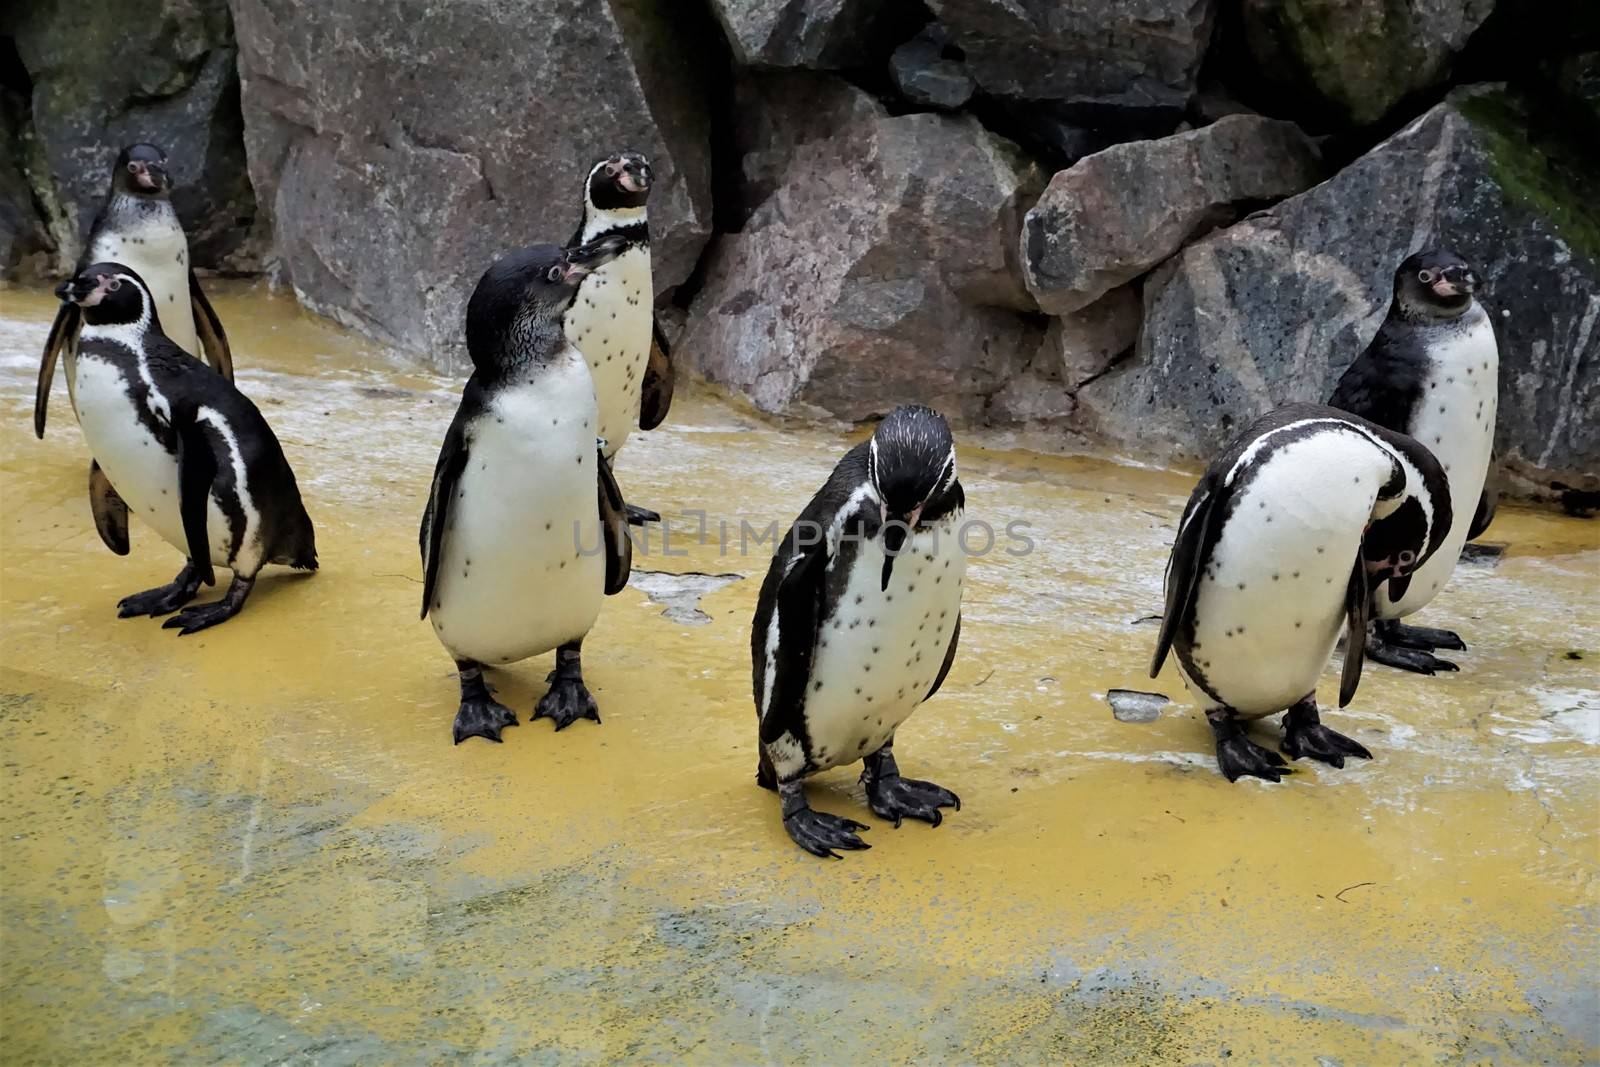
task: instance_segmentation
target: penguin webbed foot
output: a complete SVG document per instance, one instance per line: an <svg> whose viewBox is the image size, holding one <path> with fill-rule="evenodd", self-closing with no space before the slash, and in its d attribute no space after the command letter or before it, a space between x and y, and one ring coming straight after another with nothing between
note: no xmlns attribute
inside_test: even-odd
<svg viewBox="0 0 1600 1067"><path fill-rule="evenodd" d="M659 523L662 519L658 512L632 504L625 504L626 521L629 525L640 526L650 523Z"/></svg>
<svg viewBox="0 0 1600 1067"><path fill-rule="evenodd" d="M246 579L236 575L226 594L218 601L185 608L163 623L164 629L177 629L180 637L192 634L227 621L239 613L253 585L253 579Z"/></svg>
<svg viewBox="0 0 1600 1067"><path fill-rule="evenodd" d="M1365 651L1368 659L1381 664L1412 672L1431 676L1441 672L1454 672L1460 669L1455 663L1433 655L1431 651L1391 643L1375 632L1368 634Z"/></svg>
<svg viewBox="0 0 1600 1067"><path fill-rule="evenodd" d="M186 565L173 582L124 597L118 603L118 618L144 616L157 617L170 614L192 601L198 594L200 583L198 575L191 565Z"/></svg>
<svg viewBox="0 0 1600 1067"><path fill-rule="evenodd" d="M518 725L516 714L509 708L498 703L486 694L462 698L452 729L454 743L458 745L467 738L478 736L497 743L502 743L501 731L507 727Z"/></svg>
<svg viewBox="0 0 1600 1067"><path fill-rule="evenodd" d="M1283 752L1296 760L1307 757L1330 765L1337 768L1343 768L1346 756L1369 760L1373 758L1371 753L1361 744L1318 723L1298 725L1286 722Z"/></svg>
<svg viewBox="0 0 1600 1067"><path fill-rule="evenodd" d="M805 851L818 857L838 859L842 858L834 850L867 850L871 847L858 836L859 832L869 830L868 826L849 819L818 811L806 806L784 816L783 822L786 833Z"/></svg>
<svg viewBox="0 0 1600 1067"><path fill-rule="evenodd" d="M950 807L959 812L961 805L959 797L951 791L930 782L894 776L876 778L863 774L868 803L874 814L881 818L892 821L898 830L903 818L910 818L927 822L935 828L943 822L941 808Z"/></svg>
<svg viewBox="0 0 1600 1067"><path fill-rule="evenodd" d="M1282 756L1277 752L1256 744L1241 733L1235 736L1217 741L1216 751L1219 768L1228 781L1234 782L1243 776L1254 776L1273 782L1279 782L1285 776L1294 773Z"/></svg>
<svg viewBox="0 0 1600 1067"><path fill-rule="evenodd" d="M558 670L549 676L550 689L536 704L533 720L548 718L554 721L556 731L560 731L579 719L586 718L600 723L596 701L586 687L580 677L562 676Z"/></svg>
<svg viewBox="0 0 1600 1067"><path fill-rule="evenodd" d="M1387 644L1431 652L1438 649L1465 651L1468 647L1457 633L1445 629L1408 625L1397 622L1391 622L1382 628L1381 637Z"/></svg>

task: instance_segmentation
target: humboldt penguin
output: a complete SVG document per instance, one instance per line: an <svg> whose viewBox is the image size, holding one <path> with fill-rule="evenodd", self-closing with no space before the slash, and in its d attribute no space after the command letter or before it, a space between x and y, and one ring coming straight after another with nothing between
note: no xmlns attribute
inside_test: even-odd
<svg viewBox="0 0 1600 1067"><path fill-rule="evenodd" d="M309 571L317 568L314 532L291 469L274 434L257 407L227 380L184 352L163 333L158 302L137 272L119 263L95 263L58 287L57 296L72 304L78 325L77 343L64 346L69 397L94 459L89 489L97 529L104 543L119 556L129 552L128 516L135 513L188 558L173 583L121 599L119 617L176 614L163 625L190 634L228 620L242 608L262 567L271 562ZM232 569L233 581L221 601L185 608L202 586L215 583L214 565Z"/></svg>
<svg viewBox="0 0 1600 1067"><path fill-rule="evenodd" d="M1366 650L1376 662L1424 674L1457 670L1456 664L1432 654L1438 649L1466 650L1462 638L1451 630L1405 625L1398 620L1425 607L1449 580L1465 542L1480 535L1493 517L1495 497L1487 482L1492 459L1497 407L1499 354L1492 318L1474 296L1481 279L1463 258L1447 249L1429 249L1408 257L1396 271L1389 311L1371 343L1343 374L1329 403L1389 429L1413 437L1435 454L1448 478L1454 514L1461 517L1441 551L1402 588L1393 582L1376 590Z"/></svg>
<svg viewBox="0 0 1600 1067"><path fill-rule="evenodd" d="M859 835L866 825L809 808L803 786L806 776L863 759L862 780L870 810L898 826L905 817L940 825L943 807L961 807L955 793L931 783L901 777L893 752L896 730L919 705L937 693L953 663L959 639L965 564L959 529L965 504L951 431L942 415L924 406L903 406L888 414L868 440L849 450L785 535L769 567L759 598L752 631L754 697L759 717L758 784L779 793L784 829L801 848L816 856L838 858L836 851L869 848Z"/></svg>
<svg viewBox="0 0 1600 1067"><path fill-rule="evenodd" d="M647 204L653 181L652 166L641 153L623 152L595 163L584 180L583 217L571 245L615 235L624 242L622 254L585 277L565 321L565 337L583 353L594 379L604 457L612 465L636 422L641 430L652 430L664 420L673 396L674 376L669 347L655 316ZM629 505L629 520L636 524L660 519L656 512Z"/></svg>
<svg viewBox="0 0 1600 1067"><path fill-rule="evenodd" d="M459 671L461 698L452 733L456 743L475 736L500 742L502 728L517 724L515 712L493 700L483 670L556 650L556 667L533 718L551 718L558 731L581 717L600 721L596 702L582 681L581 644L597 618L603 596L618 593L627 583L631 554L622 497L597 441L598 413L592 379L583 355L565 339L562 320L583 277L617 258L627 242L611 236L568 249L543 244L515 251L494 263L479 280L467 307L466 340L474 368L440 453L418 536L425 574L421 608Z"/></svg>
<svg viewBox="0 0 1600 1067"><path fill-rule="evenodd" d="M1452 526L1452 499L1443 471L1430 452L1414 440L1333 408L1294 404L1270 413L1250 425L1212 463L1193 491L1180 523L1166 572L1165 612L1149 675L1157 676L1170 649L1176 650L1184 683L1204 710L1214 735L1219 769L1231 782L1246 774L1276 782L1289 771L1281 755L1248 739L1243 723L1285 710L1283 752L1342 767L1345 757L1372 758L1366 747L1321 725L1315 689L1343 628L1348 632L1338 705L1346 706L1357 691L1372 590L1386 581L1403 585L1447 544Z"/></svg>

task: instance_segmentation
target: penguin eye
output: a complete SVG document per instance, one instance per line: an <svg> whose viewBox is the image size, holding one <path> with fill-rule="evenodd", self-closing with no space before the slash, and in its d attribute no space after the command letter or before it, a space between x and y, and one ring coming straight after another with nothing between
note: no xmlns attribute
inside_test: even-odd
<svg viewBox="0 0 1600 1067"><path fill-rule="evenodd" d="M1416 554L1411 550L1407 549L1401 551L1398 555L1398 560L1401 566L1409 566L1416 560Z"/></svg>
<svg viewBox="0 0 1600 1067"><path fill-rule="evenodd" d="M131 173L138 173L140 168L138 163L130 161L127 165L127 170Z"/></svg>
<svg viewBox="0 0 1600 1067"><path fill-rule="evenodd" d="M1435 275L1433 271L1428 269L1424 269L1418 272L1417 277L1420 282L1424 284L1429 284L1434 281Z"/></svg>
<svg viewBox="0 0 1600 1067"><path fill-rule="evenodd" d="M560 265L553 265L547 272L547 279L551 282L559 282L565 273Z"/></svg>
<svg viewBox="0 0 1600 1067"><path fill-rule="evenodd" d="M111 278L106 285L108 291L114 292L120 289L122 283L120 278Z"/></svg>

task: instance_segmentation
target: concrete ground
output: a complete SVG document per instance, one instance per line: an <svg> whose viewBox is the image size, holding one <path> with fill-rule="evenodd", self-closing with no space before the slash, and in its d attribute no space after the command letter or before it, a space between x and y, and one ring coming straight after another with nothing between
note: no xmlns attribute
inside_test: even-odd
<svg viewBox="0 0 1600 1067"><path fill-rule="evenodd" d="M739 555L738 523L789 522L855 434L832 426L777 426L711 397L684 396L666 428L630 443L618 471L630 497L672 514L673 544L636 554L636 587L609 601L585 652L605 725L528 724L453 748L454 672L418 609L417 521L459 382L395 372L364 345L256 289L230 288L217 298L246 388L281 436L318 527L321 573L264 579L239 619L188 639L113 610L120 595L170 580L180 556L136 523L132 556L117 559L96 540L85 501L86 452L59 381L46 441L31 436L32 375L53 304L44 293L0 293L0 586L4 792L0 802L0 1058L14 1063L550 1061L1129 1063L1593 1062L1600 1057L1596 873L1600 866L1600 524L1507 508L1488 536L1509 546L1497 563L1468 564L1420 621L1460 628L1470 645L1457 675L1425 679L1370 665L1353 705L1325 715L1378 757L1340 771L1314 764L1279 786L1218 776L1206 729L1172 671L1146 680L1166 549L1193 476L1090 459L1036 455L1000 438L962 437L963 476L973 517L1031 523L1032 553L1007 540L970 565L962 649L943 691L903 727L896 748L904 772L955 788L965 805L942 826L893 829L866 814L853 769L825 774L811 790L817 806L872 822L871 849L832 863L803 855L784 837L774 796L757 788L747 629L769 547ZM1119 722L1105 696L1114 687L1158 689L1175 698L1153 722ZM549 665L538 659L497 674L500 697L527 717ZM712 535L701 543L687 509L709 512ZM715 519L731 520L728 551L718 548Z"/></svg>

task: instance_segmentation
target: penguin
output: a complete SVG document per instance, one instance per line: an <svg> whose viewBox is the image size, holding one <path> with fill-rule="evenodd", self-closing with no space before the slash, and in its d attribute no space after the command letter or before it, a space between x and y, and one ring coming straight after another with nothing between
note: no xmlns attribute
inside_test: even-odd
<svg viewBox="0 0 1600 1067"><path fill-rule="evenodd" d="M187 354L198 357L202 351L215 370L229 381L233 380L232 353L222 325L189 264L188 240L170 200L172 185L166 153L154 145L140 143L122 148L113 166L107 196L92 225L74 274L95 263L123 263L145 280L158 309L166 312L162 322L168 338ZM34 429L39 440L44 436L49 395L59 354L76 343L81 317L76 304L63 302L47 335L35 396ZM103 474L91 465L90 485L104 484Z"/></svg>
<svg viewBox="0 0 1600 1067"><path fill-rule="evenodd" d="M1423 674L1458 670L1457 664L1434 655L1436 649L1465 650L1466 645L1454 631L1401 624L1398 620L1424 608L1448 582L1466 541L1478 537L1493 518L1496 499L1488 483L1497 413L1499 350L1492 318L1474 294L1480 283L1479 275L1462 257L1447 249L1428 249L1407 257L1395 273L1392 299L1385 318L1368 348L1344 371L1328 404L1415 439L1434 453L1448 477L1454 514L1473 519L1456 525L1449 540L1426 568L1419 571L1403 592L1392 584L1377 590L1366 649L1373 661Z"/></svg>
<svg viewBox="0 0 1600 1067"><path fill-rule="evenodd" d="M870 810L898 826L905 817L940 825L943 807L961 808L957 794L931 783L901 777L893 752L896 730L919 705L937 694L954 661L960 635L965 562L959 531L965 505L952 434L943 416L925 406L903 406L889 413L868 440L849 450L788 531L774 555L759 594L752 632L753 690L759 721L758 785L779 793L784 830L804 850L819 857L840 858L835 851L869 848L859 835L866 825L809 808L802 781L816 772L863 760L863 781Z"/></svg>
<svg viewBox="0 0 1600 1067"><path fill-rule="evenodd" d="M1302 404L1271 411L1247 428L1214 460L1194 489L1182 517L1166 570L1164 616L1149 674L1156 678L1170 650L1176 650L1183 681L1206 714L1214 735L1219 769L1231 782L1246 774L1277 782L1290 771L1281 755L1246 738L1244 722L1287 710L1283 753L1343 767L1345 757L1372 758L1366 747L1321 725L1315 689L1343 628L1348 630L1338 706L1346 707L1358 687L1372 590L1384 582L1402 586L1449 543L1453 500L1443 471L1431 453L1414 440L1330 407Z"/></svg>
<svg viewBox="0 0 1600 1067"><path fill-rule="evenodd" d="M262 567L270 562L312 572L318 566L313 527L304 507L293 472L261 411L228 380L185 353L163 332L159 302L135 269L111 262L91 264L57 289L57 296L71 303L79 325L77 343L64 346L69 398L96 463L91 469L90 496L97 529L106 546L119 556L129 553L129 513L135 513L188 558L173 583L122 598L118 617L175 615L163 624L185 636L223 622L240 612ZM231 568L234 578L221 601L185 608L203 585L215 584L214 566Z"/></svg>
<svg viewBox="0 0 1600 1067"><path fill-rule="evenodd" d="M583 356L563 335L563 318L583 277L617 258L627 242L614 235L572 249L540 244L514 252L492 264L477 283L466 312L466 340L474 368L440 452L418 536L424 572L422 614L457 665L461 697L452 735L456 744L472 736L500 742L502 728L518 724L515 713L492 699L483 671L556 649L556 668L533 718L551 718L559 731L582 717L599 722L597 705L581 678L581 645L597 617L603 597L625 587L632 561L623 501L597 437L599 418L592 378Z"/></svg>
<svg viewBox="0 0 1600 1067"><path fill-rule="evenodd" d="M670 407L675 383L670 348L655 317L647 207L654 174L646 157L636 152L623 152L593 164L585 180L582 218L571 246L615 235L626 243L619 257L585 277L564 322L566 339L583 353L594 379L605 459L611 465L636 423L641 430L652 430L664 420ZM660 520L657 512L629 505L628 516L634 524Z"/></svg>

